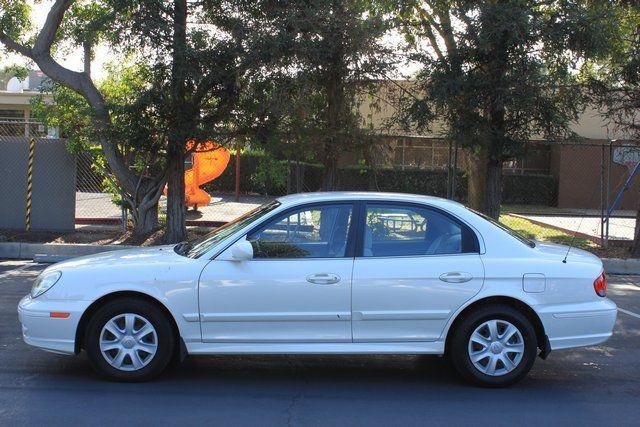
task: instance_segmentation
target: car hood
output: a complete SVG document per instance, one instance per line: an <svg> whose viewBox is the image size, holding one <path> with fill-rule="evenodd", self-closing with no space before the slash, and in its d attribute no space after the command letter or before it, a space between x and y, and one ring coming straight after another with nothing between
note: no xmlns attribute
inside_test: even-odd
<svg viewBox="0 0 640 427"><path fill-rule="evenodd" d="M121 268L131 266L147 266L155 264L188 259L176 253L173 249L175 245L161 246L138 248L123 250L119 250L104 252L92 255L83 256L56 263L45 270L60 270L92 268L102 267L106 268L113 267Z"/></svg>
<svg viewBox="0 0 640 427"><path fill-rule="evenodd" d="M553 243L536 241L534 249L545 256L556 259L564 259L567 255L567 261L582 262L593 262L601 264L601 260L595 255L587 251L565 245Z"/></svg>

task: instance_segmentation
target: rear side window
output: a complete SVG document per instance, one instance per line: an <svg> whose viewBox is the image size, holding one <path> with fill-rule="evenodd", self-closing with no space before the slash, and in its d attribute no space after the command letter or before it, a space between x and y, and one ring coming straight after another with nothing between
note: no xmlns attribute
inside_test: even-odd
<svg viewBox="0 0 640 427"><path fill-rule="evenodd" d="M404 205L376 204L367 204L363 240L363 247L362 256L367 257L442 255L451 255L455 254L479 252L479 246L476 235L464 224L445 214L433 209Z"/></svg>

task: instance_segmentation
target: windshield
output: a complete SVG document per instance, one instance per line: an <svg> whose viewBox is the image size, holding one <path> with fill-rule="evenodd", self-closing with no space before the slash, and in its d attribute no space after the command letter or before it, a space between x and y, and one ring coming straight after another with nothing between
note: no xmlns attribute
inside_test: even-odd
<svg viewBox="0 0 640 427"><path fill-rule="evenodd" d="M512 236L523 243L532 248L535 247L535 242L525 237L514 230L490 217L482 213L469 208L467 209L498 227Z"/></svg>
<svg viewBox="0 0 640 427"><path fill-rule="evenodd" d="M269 212L281 205L276 201L272 201L256 208L233 220L215 229L209 233L203 236L193 240L180 243L174 247L175 253L192 258L197 258L209 251L212 247L237 231L243 228Z"/></svg>

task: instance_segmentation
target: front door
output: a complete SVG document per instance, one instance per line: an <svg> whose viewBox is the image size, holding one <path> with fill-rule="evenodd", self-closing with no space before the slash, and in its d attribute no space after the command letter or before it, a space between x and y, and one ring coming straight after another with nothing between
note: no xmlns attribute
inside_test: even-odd
<svg viewBox="0 0 640 427"><path fill-rule="evenodd" d="M348 342L352 341L351 326L351 276L353 267L352 230L353 205L349 203L308 205L287 211L250 232L247 237L254 249L254 259L246 261L229 261L215 260L207 265L201 276L199 290L201 323L203 342Z"/></svg>
<svg viewBox="0 0 640 427"><path fill-rule="evenodd" d="M353 284L353 342L429 341L438 340L450 316L466 301L480 291L484 278L484 270L479 253L477 236L471 229L446 213L424 206L405 204L367 203L363 235L358 255L354 263Z"/></svg>

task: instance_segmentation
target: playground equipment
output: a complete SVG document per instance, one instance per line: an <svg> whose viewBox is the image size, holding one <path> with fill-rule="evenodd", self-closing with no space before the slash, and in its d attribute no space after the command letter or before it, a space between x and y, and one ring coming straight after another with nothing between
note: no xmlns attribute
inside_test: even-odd
<svg viewBox="0 0 640 427"><path fill-rule="evenodd" d="M225 171L230 159L230 152L215 142L208 141L199 144L193 153L193 166L185 172L185 195L186 205L196 209L200 206L205 206L209 204L211 200L211 196L199 187L217 178ZM193 149L195 141L188 141L186 146L187 150ZM167 190L165 186L164 194L166 195Z"/></svg>
<svg viewBox="0 0 640 427"><path fill-rule="evenodd" d="M606 236L606 241L609 241L609 234L610 220L622 198L624 192L628 190L634 178L638 173L640 169L640 151L637 146L629 145L623 145L615 148L611 154L612 162L615 163L626 166L628 171L630 172L621 188L617 194L613 202L606 212L602 225L604 228L602 235Z"/></svg>

